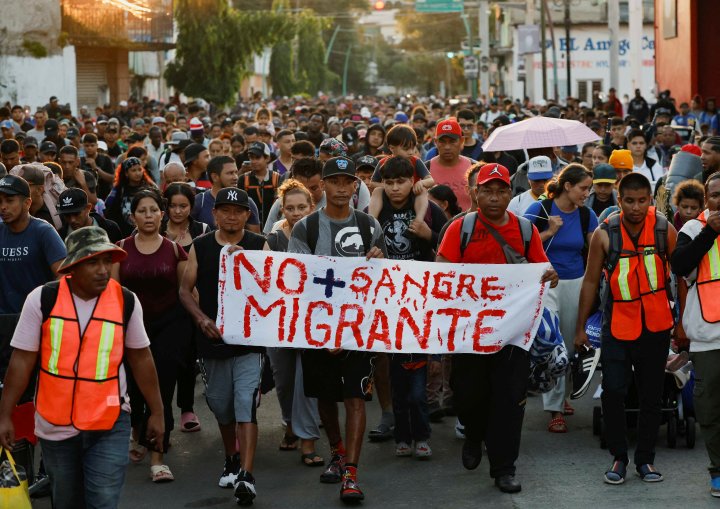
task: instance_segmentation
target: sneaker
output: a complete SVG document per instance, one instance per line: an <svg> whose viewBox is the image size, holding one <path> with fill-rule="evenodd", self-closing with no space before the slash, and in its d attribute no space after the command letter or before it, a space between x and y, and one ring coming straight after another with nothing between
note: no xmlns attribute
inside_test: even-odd
<svg viewBox="0 0 720 509"><path fill-rule="evenodd" d="M237 453L232 456L227 456L225 460L225 464L223 472L218 483L219 487L224 488L233 488L238 478L240 471L240 457Z"/></svg>
<svg viewBox="0 0 720 509"><path fill-rule="evenodd" d="M236 503L241 506L247 506L252 504L256 496L255 481L254 477L248 471L241 471L238 476L238 478L234 486L235 488L234 495Z"/></svg>
<svg viewBox="0 0 720 509"><path fill-rule="evenodd" d="M420 441L415 443L415 449L414 453L416 458L421 459L429 459L432 455L432 451L429 445L426 441Z"/></svg>
<svg viewBox="0 0 720 509"><path fill-rule="evenodd" d="M711 485L710 492L713 497L720 497L720 477L713 477L715 478L711 478Z"/></svg>
<svg viewBox="0 0 720 509"><path fill-rule="evenodd" d="M407 457L412 455L412 450L410 446L405 442L400 442L396 444L395 456L400 457Z"/></svg>
<svg viewBox="0 0 720 509"><path fill-rule="evenodd" d="M343 481L340 492L340 498L342 502L352 504L364 500L364 495L354 478L346 472L343 476Z"/></svg>
<svg viewBox="0 0 720 509"><path fill-rule="evenodd" d="M386 441L393 438L393 432L392 427L384 423L380 423L376 428L369 431L368 436L369 440L375 442L381 442Z"/></svg>
<svg viewBox="0 0 720 509"><path fill-rule="evenodd" d="M464 440L465 438L465 426L460 423L459 419L456 419L455 430L455 434L456 438Z"/></svg>
<svg viewBox="0 0 720 509"><path fill-rule="evenodd" d="M338 483L342 481L345 459L342 455L335 454L333 455L324 472L320 476L320 483Z"/></svg>
<svg viewBox="0 0 720 509"><path fill-rule="evenodd" d="M587 391L600 359L600 349L593 349L591 348L577 353L573 360L572 373L572 381L573 391L571 395L571 399L577 399L583 396Z"/></svg>

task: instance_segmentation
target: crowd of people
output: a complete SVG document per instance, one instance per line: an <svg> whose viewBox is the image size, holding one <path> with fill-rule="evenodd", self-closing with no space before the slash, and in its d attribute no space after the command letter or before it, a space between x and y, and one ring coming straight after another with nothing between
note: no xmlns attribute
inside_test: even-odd
<svg viewBox="0 0 720 509"><path fill-rule="evenodd" d="M522 490L516 474L530 367L529 352L512 345L490 354L424 355L257 347L226 344L217 326L220 253L223 248L445 263L551 263L542 280L551 286L546 305L556 314L566 349L579 360L574 380L561 376L542 398L550 433L568 433L573 384L587 385L589 356L602 364L601 396L606 438L613 462L602 478L610 485L624 482L629 462L624 399L632 382L639 395L638 441L633 461L642 481L657 482L664 478L655 466L655 443L661 421L662 378L669 358L693 359L696 412L710 458L711 494L720 497L720 327L714 291L720 283L720 136L714 98L679 104L666 91L650 106L639 93L624 106L611 89L605 101L532 104L500 98L468 102L415 97L247 101L225 111L201 101L161 103L144 98L75 113L54 98L36 111L17 105L0 106L0 367L5 380L0 408L0 443L11 448L15 434L10 416L18 403L35 400L34 434L38 436L55 508L117 507L127 463L149 460L152 482L173 482L171 444L173 430L191 433L210 427L194 413L196 374L202 374L206 401L216 420L225 453L219 487L233 489L237 504L250 505L256 497L254 462L258 437L257 410L259 394L275 388L286 427L279 448L299 451L303 465L321 468L320 482L340 484L340 499L351 504L365 498L358 482L367 401L375 394L382 416L366 435L373 441L395 440L395 455L431 458L431 423L454 416L465 469L476 469L485 449L496 486L508 494ZM483 151L483 143L495 129L536 116L571 119L587 125L601 140L580 145ZM602 314L601 345L590 343L585 324L597 310ZM330 447L327 459L316 446L323 428ZM348 232L358 234L361 244L342 243ZM346 422L341 428L337 403L344 403Z"/></svg>

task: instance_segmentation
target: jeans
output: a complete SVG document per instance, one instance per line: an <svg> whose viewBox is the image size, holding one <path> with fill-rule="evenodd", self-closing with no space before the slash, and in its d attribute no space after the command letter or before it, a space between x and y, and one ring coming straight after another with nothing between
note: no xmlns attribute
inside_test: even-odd
<svg viewBox="0 0 720 509"><path fill-rule="evenodd" d="M124 482L128 460L128 444L130 436L130 418L129 413L122 411L111 431L83 431L71 438L59 441L40 439L44 464L50 479L53 505L53 509L113 509L117 507Z"/></svg>
<svg viewBox="0 0 720 509"><path fill-rule="evenodd" d="M527 384L529 373L529 353L516 346L505 346L499 352L491 354L454 354L452 360L452 375L451 382L454 393L454 402L458 417L465 426L466 440L479 446L483 441L486 445L490 466L490 476L494 478L509 474L514 475L516 470L515 463L519 455L522 426L527 399Z"/></svg>
<svg viewBox="0 0 720 509"><path fill-rule="evenodd" d="M400 355L390 359L390 376L392 395L392 403L395 422L394 434L396 443L404 442L409 444L413 441L426 441L430 436L429 414L426 391L427 375L427 365L417 369L405 369L402 365L404 355Z"/></svg>
<svg viewBox="0 0 720 509"><path fill-rule="evenodd" d="M637 443L634 459L635 465L653 464L655 456L655 445L662 416L661 404L666 364L670 341L670 332L654 333L644 330L640 337L633 341L620 341L603 333L601 349L601 359L603 375L602 384L602 411L605 424L608 449L615 459L628 463L628 447L626 435L626 426L625 403L629 381L633 376L637 389L639 408L637 431Z"/></svg>
<svg viewBox="0 0 720 509"><path fill-rule="evenodd" d="M720 477L720 349L691 353L690 357L693 363L695 372L694 400L697 419L700 427L710 461L709 473L713 477Z"/></svg>
<svg viewBox="0 0 720 509"><path fill-rule="evenodd" d="M443 355L441 359L442 371L438 374L432 375L428 377L427 386L427 397L428 405L434 409L444 408L452 406L453 391L450 384L451 370L452 364L451 359L452 355Z"/></svg>

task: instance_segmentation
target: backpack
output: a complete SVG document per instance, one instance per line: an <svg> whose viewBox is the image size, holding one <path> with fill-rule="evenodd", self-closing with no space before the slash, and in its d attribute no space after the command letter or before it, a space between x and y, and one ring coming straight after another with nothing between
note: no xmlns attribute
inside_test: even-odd
<svg viewBox="0 0 720 509"><path fill-rule="evenodd" d="M50 168L40 164L32 163L33 167L42 170L44 177L44 187L43 200L52 218L55 229L58 230L63 226L61 217L57 212L57 204L61 193L66 190L66 186L63 180L58 176L54 174ZM19 165L10 170L10 174L22 177L21 167L24 165Z"/></svg>
<svg viewBox="0 0 720 509"><path fill-rule="evenodd" d="M263 183L259 185L250 185L250 172L244 173L244 183L243 188L249 195L250 189L255 190L259 201L260 207L262 207L263 203L263 195L262 190L269 189L277 189L280 177L279 173L273 170L270 170L271 176L269 183Z"/></svg>
<svg viewBox="0 0 720 509"><path fill-rule="evenodd" d="M516 216L518 221L525 252L521 255L505 242L499 234L489 225L483 221L484 225L488 231L498 242L502 248L508 263L527 263L526 259L532 237L533 229L532 223L527 219L520 216ZM460 255L462 257L471 240L475 228L475 224L479 219L477 212L473 211L466 214L462 217L462 222L460 240Z"/></svg>
<svg viewBox="0 0 720 509"><path fill-rule="evenodd" d="M56 302L58 295L60 282L57 280L44 284L41 291L41 302L42 324L48 319ZM123 328L127 332L127 326L134 311L135 303L135 296L131 291L124 287L122 287L123 298L124 302L123 317Z"/></svg>
<svg viewBox="0 0 720 509"><path fill-rule="evenodd" d="M588 253L588 245L587 236L589 228L591 210L586 204L578 208L580 216L581 229L583 240L583 244L582 254L584 262L586 265ZM547 198L540 202L541 204L540 210L537 217L533 221L539 232L545 231L549 225L548 216L552 206L553 199Z"/></svg>
<svg viewBox="0 0 720 509"><path fill-rule="evenodd" d="M607 222L607 231L609 240L607 257L605 267L608 274L612 274L616 266L619 261L622 250L622 245L621 220L619 212L615 212L608 217ZM666 255L667 249L668 219L662 214L656 212L655 236L655 251L663 261L667 261Z"/></svg>
<svg viewBox="0 0 720 509"><path fill-rule="evenodd" d="M353 210L355 218L362 240L364 251L367 254L372 247L372 243L371 216L357 210ZM319 232L319 220L320 222L319 210L307 216L306 221L306 235L307 243L312 254L316 254L315 253Z"/></svg>

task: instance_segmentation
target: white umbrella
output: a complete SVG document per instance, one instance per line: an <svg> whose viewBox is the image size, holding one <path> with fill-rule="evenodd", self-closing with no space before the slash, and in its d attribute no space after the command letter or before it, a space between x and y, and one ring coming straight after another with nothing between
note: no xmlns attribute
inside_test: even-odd
<svg viewBox="0 0 720 509"><path fill-rule="evenodd" d="M538 116L497 128L492 133L482 146L483 150L487 152L576 145L599 140L599 136L585 125L579 121Z"/></svg>

